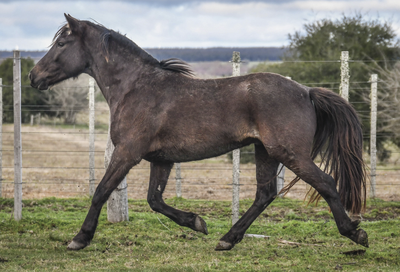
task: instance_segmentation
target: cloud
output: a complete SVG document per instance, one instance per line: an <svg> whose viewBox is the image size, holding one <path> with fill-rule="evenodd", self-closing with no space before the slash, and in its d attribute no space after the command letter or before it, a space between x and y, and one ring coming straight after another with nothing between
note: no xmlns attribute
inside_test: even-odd
<svg viewBox="0 0 400 272"><path fill-rule="evenodd" d="M312 9L316 11L321 11L325 12L329 11L334 12L342 12L348 10L361 10L373 12L375 11L384 12L400 12L400 1L396 0L390 0L378 1L374 0L358 1L349 1L294 1L289 5L296 9L308 10ZM287 2L284 6L285 8L289 8Z"/></svg>
<svg viewBox="0 0 400 272"><path fill-rule="evenodd" d="M347 14L356 11L367 12L375 18L379 15L382 20L394 18L400 11L400 1L389 0L345 1L332 0L316 1L304 1L286 0L262 1L226 0L219 1L171 0L101 1L54 1L50 0L36 1L8 1L0 0L0 49L13 49L17 43L21 49L40 50L46 49L56 31L65 21L63 13L69 13L76 18L86 20L94 19L105 26L125 34L139 45L143 47L187 47L238 46L280 46L288 44L288 33L301 30L304 23L328 17L334 19L341 17L343 12ZM392 25L399 31L400 22L396 19Z"/></svg>

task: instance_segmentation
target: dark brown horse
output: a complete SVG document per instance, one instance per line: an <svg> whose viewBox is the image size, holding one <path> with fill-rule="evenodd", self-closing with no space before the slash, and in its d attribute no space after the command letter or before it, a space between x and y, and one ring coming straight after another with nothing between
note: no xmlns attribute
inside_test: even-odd
<svg viewBox="0 0 400 272"><path fill-rule="evenodd" d="M78 20L65 14L68 23L56 33L52 47L30 73L31 85L42 90L63 80L86 73L94 77L109 105L111 114L111 138L115 147L109 166L93 197L90 209L80 231L69 245L68 249L77 250L86 247L93 238L102 206L130 169L144 159L151 162L151 173L148 194L148 201L152 209L167 216L178 224L206 234L208 233L205 221L196 214L175 209L164 203L162 196L172 167L175 162L199 160L220 155L230 151L253 143L255 147L257 190L255 200L251 207L218 243L216 250L229 250L243 238L245 232L252 223L277 196L276 177L278 165L282 163L315 189L328 202L340 233L361 245L368 246L367 232L358 228L359 221L351 221L345 210L358 214L365 204L365 170L362 158L362 134L360 124L355 111L346 101L332 91L319 88L309 88L276 74L262 73L228 78L205 80L193 77L189 67L183 62L175 59L159 62L123 35L91 22ZM317 155L321 157L326 169L321 170L313 162Z"/></svg>

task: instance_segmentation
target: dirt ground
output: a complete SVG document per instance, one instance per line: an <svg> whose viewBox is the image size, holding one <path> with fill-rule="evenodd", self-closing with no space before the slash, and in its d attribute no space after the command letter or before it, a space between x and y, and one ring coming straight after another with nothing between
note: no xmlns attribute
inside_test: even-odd
<svg viewBox="0 0 400 272"><path fill-rule="evenodd" d="M23 163L23 198L28 199L48 197L52 196L61 198L88 195L89 187L89 147L87 130L75 128L67 129L54 126L35 126L24 125L22 129ZM202 161L185 163L181 163L182 189L182 197L189 199L232 200L232 165L225 155L219 157ZM13 125L3 125L2 174L2 196L6 198L12 198L14 185L13 140ZM395 166L386 166L377 171L377 197L385 200L400 201L400 167L397 171ZM144 161L132 169L127 177L129 199L146 199L149 176L149 163ZM253 199L256 191L255 164L245 164L241 166L240 179L240 199ZM106 144L107 135L105 131L97 131L96 137L95 170L96 183L99 182L104 173L104 152ZM303 199L309 187L300 180L285 197ZM174 168L163 197L168 198L176 196L176 173ZM291 181L294 177L293 173L286 171L285 183Z"/></svg>

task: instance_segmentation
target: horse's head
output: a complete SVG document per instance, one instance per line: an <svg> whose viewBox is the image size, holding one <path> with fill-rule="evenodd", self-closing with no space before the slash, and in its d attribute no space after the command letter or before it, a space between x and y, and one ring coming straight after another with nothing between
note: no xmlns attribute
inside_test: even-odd
<svg viewBox="0 0 400 272"><path fill-rule="evenodd" d="M64 14L68 23L59 30L54 37L52 46L48 52L35 66L30 73L29 77L31 81L31 86L43 90L47 89L50 86L69 78L77 76L83 72L90 66L90 57L86 50L85 41L83 38L87 33L87 27L85 27L85 23L78 20L69 15Z"/></svg>

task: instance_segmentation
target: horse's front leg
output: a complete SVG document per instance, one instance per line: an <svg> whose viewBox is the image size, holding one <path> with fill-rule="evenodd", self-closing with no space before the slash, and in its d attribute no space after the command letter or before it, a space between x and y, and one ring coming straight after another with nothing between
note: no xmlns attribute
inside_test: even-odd
<svg viewBox="0 0 400 272"><path fill-rule="evenodd" d="M154 211L161 213L168 217L178 224L206 234L208 233L205 221L198 215L190 212L186 212L173 208L169 206L163 201L162 196L164 190L167 184L168 179L173 163L167 163L153 162L151 164L150 185L149 183L148 197L147 199L150 206Z"/></svg>
<svg viewBox="0 0 400 272"><path fill-rule="evenodd" d="M110 195L117 187L133 166L140 162L140 159L132 159L127 148L123 144L115 147L111 160L104 176L98 186L93 197L91 206L84 222L79 233L74 237L72 241L68 246L68 250L77 250L85 248L93 238L98 222L99 215L104 204L108 199Z"/></svg>

